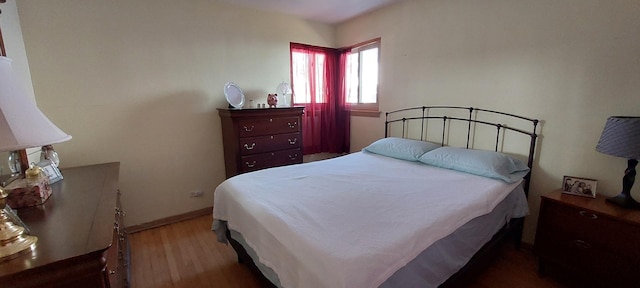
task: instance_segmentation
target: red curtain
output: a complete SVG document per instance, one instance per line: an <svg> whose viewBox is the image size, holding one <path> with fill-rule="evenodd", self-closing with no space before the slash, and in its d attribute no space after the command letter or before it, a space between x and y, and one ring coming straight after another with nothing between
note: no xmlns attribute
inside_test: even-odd
<svg viewBox="0 0 640 288"><path fill-rule="evenodd" d="M306 63L308 72L305 89L296 89L296 82L294 78L293 55L291 60L292 82L293 93L304 93L309 94L305 101L296 101L294 96L294 105L305 107L302 123L303 133L303 154L311 154L324 152L335 153L349 152L350 140L350 124L349 107L346 101L346 93L345 76L347 51L342 51L337 49L320 47L301 44L291 43L291 53L297 52L305 54Z"/></svg>

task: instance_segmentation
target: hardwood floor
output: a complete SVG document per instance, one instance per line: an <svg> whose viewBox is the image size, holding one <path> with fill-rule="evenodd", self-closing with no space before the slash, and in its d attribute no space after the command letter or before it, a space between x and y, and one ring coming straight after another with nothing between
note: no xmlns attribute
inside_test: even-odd
<svg viewBox="0 0 640 288"><path fill-rule="evenodd" d="M245 288L260 287L260 282L247 268L237 262L236 254L231 247L217 242L215 235L211 230L212 216L204 216L136 233L130 235L131 253L131 279L133 288L158 287L188 287L192 288L203 287L240 287ZM548 277L540 278L537 273L537 262L531 251L514 249L511 244L505 244L500 254L490 266L473 280L468 287L479 288L549 287L558 288L565 287Z"/></svg>

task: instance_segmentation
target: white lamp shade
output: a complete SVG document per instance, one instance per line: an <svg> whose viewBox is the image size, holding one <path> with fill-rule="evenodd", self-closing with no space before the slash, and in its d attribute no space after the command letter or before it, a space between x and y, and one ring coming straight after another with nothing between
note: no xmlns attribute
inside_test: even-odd
<svg viewBox="0 0 640 288"><path fill-rule="evenodd" d="M50 121L37 107L28 97L26 93L18 83L11 65L11 59L0 56L0 151L10 151L53 144L63 142L71 139L72 137L61 130Z"/></svg>

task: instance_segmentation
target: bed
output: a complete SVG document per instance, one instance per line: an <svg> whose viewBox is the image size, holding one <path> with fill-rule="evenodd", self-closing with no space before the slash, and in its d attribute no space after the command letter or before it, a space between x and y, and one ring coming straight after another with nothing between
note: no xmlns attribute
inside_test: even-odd
<svg viewBox="0 0 640 288"><path fill-rule="evenodd" d="M479 264L490 249L510 232L519 244L524 217L528 214L527 198L537 135L537 120L501 112L475 108L448 106L423 106L385 113L385 136L359 152L327 160L267 169L239 175L224 181L215 191L213 229L221 242L229 242L237 252L239 261L247 263L273 287L423 287L454 286ZM490 150L478 149L484 145L492 146ZM526 152L517 155L516 149Z"/></svg>

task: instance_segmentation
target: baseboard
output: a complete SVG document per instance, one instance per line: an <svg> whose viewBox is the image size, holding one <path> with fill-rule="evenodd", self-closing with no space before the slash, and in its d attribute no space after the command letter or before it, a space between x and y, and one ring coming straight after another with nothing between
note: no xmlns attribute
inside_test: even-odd
<svg viewBox="0 0 640 288"><path fill-rule="evenodd" d="M208 207L198 210L189 212L182 214L176 215L142 224L126 227L126 233L130 234L166 225L183 221L195 218L212 214L212 207Z"/></svg>

